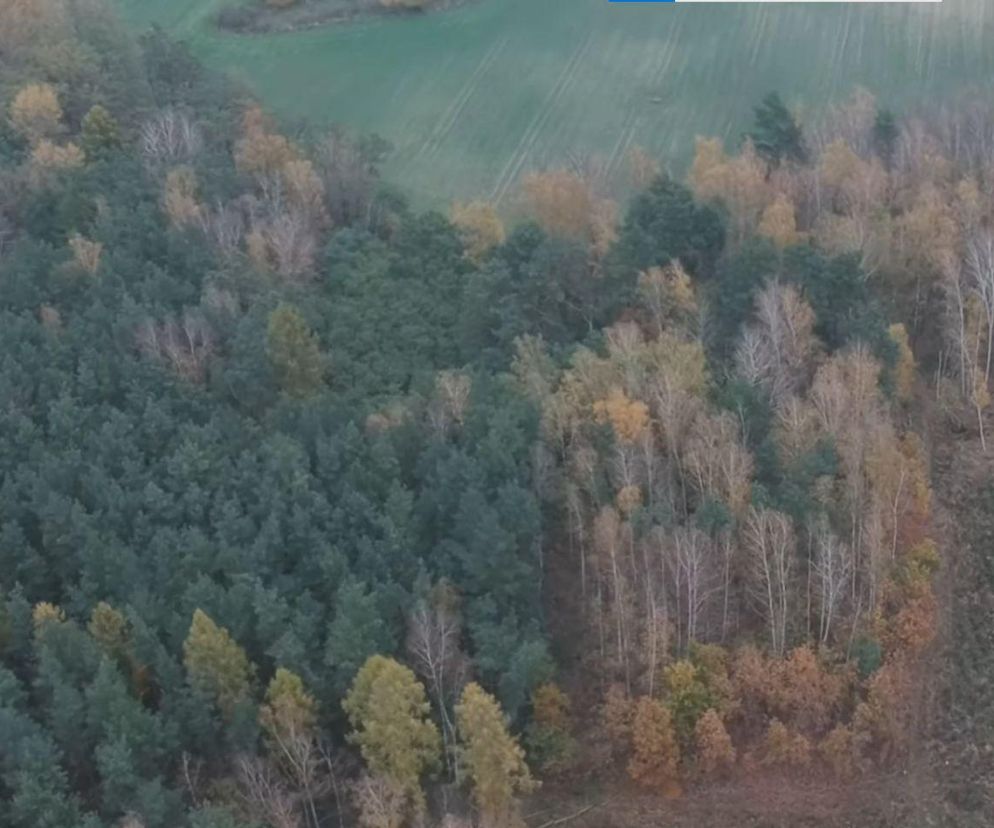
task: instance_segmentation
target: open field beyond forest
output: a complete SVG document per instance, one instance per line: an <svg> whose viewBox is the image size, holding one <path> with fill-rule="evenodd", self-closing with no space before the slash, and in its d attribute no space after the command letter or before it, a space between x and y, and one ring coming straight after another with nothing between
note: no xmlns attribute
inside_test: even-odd
<svg viewBox="0 0 994 828"><path fill-rule="evenodd" d="M708 6L611 5L605 0L475 0L451 11L270 35L238 35L218 32L214 23L220 0L120 0L128 19L140 28L156 22L189 42L200 58L241 78L281 115L347 125L381 134L396 147L385 174L423 203L455 197L484 197L506 202L522 172L560 162L569 154L601 154L615 173L622 167L626 148L638 143L678 168L686 163L696 134L720 135L734 141L748 122L753 103L774 88L798 109L846 96L855 84L869 87L885 105L899 110L989 84L994 77L994 7L985 0L947 0L942 5Z"/></svg>

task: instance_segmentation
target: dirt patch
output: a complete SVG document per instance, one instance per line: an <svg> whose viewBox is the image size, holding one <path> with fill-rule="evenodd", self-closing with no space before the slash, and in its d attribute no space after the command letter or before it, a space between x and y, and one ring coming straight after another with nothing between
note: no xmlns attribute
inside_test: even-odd
<svg viewBox="0 0 994 828"><path fill-rule="evenodd" d="M890 774L877 774L865 777L857 783L842 785L824 784L771 774L755 775L692 789L679 799L667 799L649 794L619 779L612 784L588 789L582 801L566 792L546 785L536 799L533 810L526 812L528 824L539 827L565 817L565 821L557 824L577 828L782 828L889 828L944 824L922 819L937 795L928 775L904 769ZM579 813L592 804L590 811Z"/></svg>

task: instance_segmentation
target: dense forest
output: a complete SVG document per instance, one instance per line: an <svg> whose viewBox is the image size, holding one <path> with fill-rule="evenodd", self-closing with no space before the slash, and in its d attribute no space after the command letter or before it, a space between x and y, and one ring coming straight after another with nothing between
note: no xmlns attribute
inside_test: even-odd
<svg viewBox="0 0 994 828"><path fill-rule="evenodd" d="M592 779L675 798L747 777L851 780L900 768L921 750L923 698L943 611L934 586L947 552L935 527L927 422L985 441L994 340L994 204L987 191L994 150L994 111L976 103L895 117L861 89L801 124L775 93L757 105L754 129L732 148L703 137L685 179L636 148L626 182L607 181L595 157L524 176L516 208L501 214L483 201L454 205L448 215L415 211L377 172L390 147L377 137L278 124L235 84L207 71L158 30L134 40L98 0L0 0L0 828L195 828L523 824L522 801Z"/></svg>

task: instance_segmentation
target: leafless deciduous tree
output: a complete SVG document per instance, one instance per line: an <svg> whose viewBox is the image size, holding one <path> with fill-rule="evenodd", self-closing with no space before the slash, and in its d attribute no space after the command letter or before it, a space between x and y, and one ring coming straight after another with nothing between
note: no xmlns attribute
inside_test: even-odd
<svg viewBox="0 0 994 828"><path fill-rule="evenodd" d="M753 595L767 620L770 636L771 650L778 657L782 657L785 651L787 626L789 614L790 583L794 560L795 544L794 530L790 518L783 514L772 510L758 510L754 508L750 510L745 529L746 541L750 557L750 570Z"/></svg>
<svg viewBox="0 0 994 828"><path fill-rule="evenodd" d="M183 378L195 382L202 382L206 377L207 366L215 348L214 334L209 324L199 311L187 309L181 319L168 319L162 322L148 319L141 325L136 333L136 344L141 352L152 358L164 361Z"/></svg>
<svg viewBox="0 0 994 828"><path fill-rule="evenodd" d="M244 802L252 814L260 816L274 828L300 828L300 822L292 793L288 790L284 781L271 763L262 757L245 755L237 758L235 764L238 783Z"/></svg>
<svg viewBox="0 0 994 828"><path fill-rule="evenodd" d="M373 219L373 203L378 180L376 169L377 154L365 151L359 142L340 132L333 132L321 143L317 159L320 172L325 184L331 220L336 225L370 224Z"/></svg>
<svg viewBox="0 0 994 828"><path fill-rule="evenodd" d="M976 171L988 167L994 160L994 105L983 97L976 97L971 99L961 99L930 107L922 111L914 121L920 133L927 134L944 156L954 161L963 168Z"/></svg>
<svg viewBox="0 0 994 828"><path fill-rule="evenodd" d="M407 810L407 798L403 790L389 780L377 775L364 774L354 784L352 789L353 797L359 813L359 822L362 828L400 828L404 821L404 815Z"/></svg>
<svg viewBox="0 0 994 828"><path fill-rule="evenodd" d="M991 369L992 353L994 346L994 232L986 228L979 228L965 240L965 270L971 290L979 302L983 312L986 331L986 348L984 358L984 379L989 382Z"/></svg>
<svg viewBox="0 0 994 828"><path fill-rule="evenodd" d="M883 406L879 384L880 365L862 345L849 352L836 354L818 369L809 396L823 430L834 438L845 481L845 504L849 512L850 530L848 545L853 557L852 597L855 602L859 574L866 570L864 558L875 551L868 532L871 504L867 495L866 461L872 441L887 418Z"/></svg>
<svg viewBox="0 0 994 828"><path fill-rule="evenodd" d="M626 687L630 692L632 679L631 653L632 637L632 605L634 597L626 558L623 527L617 511L611 507L603 507L594 520L593 531L593 544L601 575L598 579L598 604L600 611L606 612L613 627L615 658L624 677Z"/></svg>
<svg viewBox="0 0 994 828"><path fill-rule="evenodd" d="M218 202L214 209L203 209L198 216L201 230L221 256L229 260L233 259L240 251L245 232L246 224L245 212L242 205L237 202L225 204Z"/></svg>
<svg viewBox="0 0 994 828"><path fill-rule="evenodd" d="M714 551L710 538L704 533L694 528L680 527L674 531L672 536L674 567L674 582L677 604L681 611L683 644L688 647L699 636L699 623L704 610L714 591L717 572L714 559Z"/></svg>
<svg viewBox="0 0 994 828"><path fill-rule="evenodd" d="M793 286L772 283L762 291L756 302L756 322L746 329L736 353L737 371L747 380L763 387L778 406L791 396L799 392L809 377L813 358L817 352L817 340L813 332L815 320L813 311Z"/></svg>
<svg viewBox="0 0 994 828"><path fill-rule="evenodd" d="M200 129L187 114L175 108L169 107L159 111L143 123L140 130L140 141L143 156L148 167L158 168L189 162L199 153L203 145L203 139Z"/></svg>
<svg viewBox="0 0 994 828"><path fill-rule="evenodd" d="M435 393L428 406L427 415L434 431L440 435L446 434L451 427L461 425L468 407L472 384L469 375L458 371L448 370L437 373L435 381Z"/></svg>
<svg viewBox="0 0 994 828"><path fill-rule="evenodd" d="M819 632L821 643L827 643L830 639L833 623L849 588L853 562L850 550L843 542L833 534L825 522L812 528L815 544L815 558L813 568L817 591L819 610Z"/></svg>
<svg viewBox="0 0 994 828"><path fill-rule="evenodd" d="M307 815L306 822L313 828L320 828L320 821L315 802L328 791L330 783L328 775L329 766L313 732L300 727L293 717L285 717L280 726L267 729L270 754L294 794L293 799Z"/></svg>
<svg viewBox="0 0 994 828"><path fill-rule="evenodd" d="M816 155L820 155L823 149L834 141L841 139L863 158L869 158L873 151L873 129L877 113L877 106L874 96L865 89L857 86L847 100L827 108L823 116L807 131L806 138L809 146Z"/></svg>
<svg viewBox="0 0 994 828"><path fill-rule="evenodd" d="M432 589L432 594L418 603L408 620L406 648L414 669L425 681L440 716L446 761L452 775L457 776L453 753L455 746L455 727L450 708L468 677L469 662L461 648L461 621L458 609L458 599L454 591L444 583Z"/></svg>
<svg viewBox="0 0 994 828"><path fill-rule="evenodd" d="M725 503L734 513L740 513L747 504L753 465L751 456L740 440L738 423L731 414L726 413L714 416L703 414L697 418L692 428L686 451L688 470L699 492L705 496L713 497Z"/></svg>
<svg viewBox="0 0 994 828"><path fill-rule="evenodd" d="M283 212L273 218L261 229L272 253L276 270L280 275L290 279L296 279L308 274L313 268L316 252L316 242L313 232L304 216L296 212Z"/></svg>

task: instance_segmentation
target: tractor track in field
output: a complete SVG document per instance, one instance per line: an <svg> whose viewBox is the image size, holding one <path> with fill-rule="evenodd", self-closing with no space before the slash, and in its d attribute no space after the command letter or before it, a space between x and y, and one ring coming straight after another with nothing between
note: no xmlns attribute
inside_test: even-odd
<svg viewBox="0 0 994 828"><path fill-rule="evenodd" d="M641 95L633 95L626 111L618 138L609 156L605 166L605 173L609 180L615 175L629 150L643 121L642 115L645 103ZM666 47L661 52L655 67L651 73L650 91L656 93L662 85L676 54L679 40L679 28L677 24L666 43Z"/></svg>
<svg viewBox="0 0 994 828"><path fill-rule="evenodd" d="M562 98L573 82L586 54L593 42L593 37L589 34L574 51L546 100L523 134L517 146L499 175L491 196L491 201L499 205L510 187L517 179L534 145L548 121L555 106Z"/></svg>
<svg viewBox="0 0 994 828"><path fill-rule="evenodd" d="M438 122L435 128L415 155L412 161L416 161L426 154L429 159L435 157L444 141L458 121L466 106L475 93L483 77L506 46L509 39L505 37L494 44L482 58L475 69Z"/></svg>

